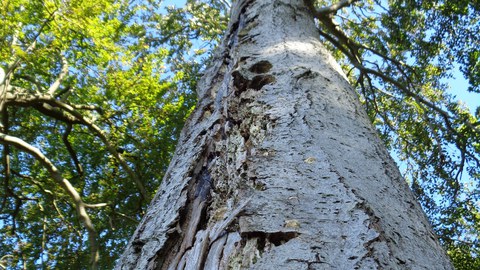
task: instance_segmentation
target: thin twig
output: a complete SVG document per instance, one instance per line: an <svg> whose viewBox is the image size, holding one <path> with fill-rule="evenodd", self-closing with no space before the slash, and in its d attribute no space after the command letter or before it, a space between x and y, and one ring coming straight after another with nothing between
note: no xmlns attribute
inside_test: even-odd
<svg viewBox="0 0 480 270"><path fill-rule="evenodd" d="M67 126L62 136L62 140L69 153L71 158L73 161L76 168L76 170L79 176L83 176L84 171L82 166L78 159L76 151L73 148L71 144L68 139L69 136L72 130L72 124L67 122Z"/></svg>
<svg viewBox="0 0 480 270"><path fill-rule="evenodd" d="M317 15L323 16L324 15L336 13L339 10L345 7L347 7L354 3L355 2L359 1L357 0L343 0L339 2L326 7L321 7L323 8L316 9Z"/></svg>

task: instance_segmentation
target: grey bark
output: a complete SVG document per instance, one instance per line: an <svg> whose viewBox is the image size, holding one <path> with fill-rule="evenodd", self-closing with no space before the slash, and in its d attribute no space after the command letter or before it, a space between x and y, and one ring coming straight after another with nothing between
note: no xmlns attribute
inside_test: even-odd
<svg viewBox="0 0 480 270"><path fill-rule="evenodd" d="M234 3L229 29L215 57L214 63L199 84L199 103L183 130L177 149L160 189L118 263L115 269L452 269L450 262L436 238L424 214L376 133L350 85L339 67L321 44L312 18L302 0L239 0Z"/></svg>

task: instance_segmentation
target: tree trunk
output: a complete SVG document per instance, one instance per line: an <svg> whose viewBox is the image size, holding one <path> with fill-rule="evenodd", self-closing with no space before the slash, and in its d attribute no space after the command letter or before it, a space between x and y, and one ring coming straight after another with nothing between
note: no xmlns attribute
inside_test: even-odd
<svg viewBox="0 0 480 270"><path fill-rule="evenodd" d="M314 22L302 0L237 0L234 5L229 30L216 54L213 65L206 73L199 85L199 103L183 130L176 152L160 189L118 263L117 269L407 269L454 269L432 231L426 218L382 143L340 68L319 41Z"/></svg>

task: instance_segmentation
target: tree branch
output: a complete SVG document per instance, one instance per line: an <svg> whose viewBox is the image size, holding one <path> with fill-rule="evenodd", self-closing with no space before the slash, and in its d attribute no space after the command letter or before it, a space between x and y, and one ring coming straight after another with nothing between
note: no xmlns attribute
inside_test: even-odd
<svg viewBox="0 0 480 270"><path fill-rule="evenodd" d="M355 58L355 62L356 61L360 63L362 62L361 58L359 54L359 46L355 42L351 40L345 32L334 22L332 14L317 14L315 17L321 22L322 22L324 27L334 35L337 39L338 43L342 44L349 50L349 54L351 58Z"/></svg>
<svg viewBox="0 0 480 270"><path fill-rule="evenodd" d="M5 77L6 79L6 74L3 68L1 66L0 69L0 85L1 87L4 83Z"/></svg>
<svg viewBox="0 0 480 270"><path fill-rule="evenodd" d="M70 134L72 130L72 124L68 123L64 133L63 132L62 138L63 142L73 161L76 168L77 172L79 175L79 176L83 176L84 171L82 166L78 159L76 152L73 148L71 144L68 139L68 137Z"/></svg>
<svg viewBox="0 0 480 270"><path fill-rule="evenodd" d="M55 166L39 149L16 137L10 136L0 132L0 143L11 145L33 156L49 172L51 177L62 187L71 198L75 204L78 215L88 232L91 249L91 264L93 269L97 269L97 264L99 259L98 246L96 238L96 232L89 216L86 210L85 204L80 195L71 184L68 180L64 178L59 170Z"/></svg>
<svg viewBox="0 0 480 270"><path fill-rule="evenodd" d="M131 221L135 223L139 223L137 222L139 221L131 217L126 215L126 214L121 213L114 210L113 211L114 214L122 217Z"/></svg>
<svg viewBox="0 0 480 270"><path fill-rule="evenodd" d="M36 46L38 37L42 34L44 28L53 20L55 12L51 14L50 14L49 18L48 18L44 21L40 27L40 28L34 37L31 43L24 52L27 54L33 51ZM21 62L21 59L17 57L17 58L13 63L8 66L6 73L6 77L13 73L13 72L18 66ZM12 44L12 49L14 45L16 44ZM2 84L1 80L0 84Z"/></svg>
<svg viewBox="0 0 480 270"><path fill-rule="evenodd" d="M142 198L147 200L147 192L142 182L129 166L121 154L117 151L115 146L110 142L101 128L94 124L92 120L88 119L76 110L76 108L84 109L99 108L79 105L71 105L56 99L49 95L32 95L14 94L8 93L5 100L7 104L15 104L21 106L26 106L33 107L45 115L53 117L66 123L75 124L82 124L88 127L105 145L110 154L117 160L128 175L135 183L140 192Z"/></svg>
<svg viewBox="0 0 480 270"><path fill-rule="evenodd" d="M315 16L336 38L336 39L321 30L319 33L345 54L352 64L361 71L374 75L393 85L405 94L414 98L418 102L423 104L437 112L443 117L447 128L457 134L459 133L452 127L450 119L455 118L444 110L402 84L397 80L379 71L365 67L362 63L362 59L358 53L360 48L366 49L387 60L391 61L405 78L410 81L404 70L401 68L404 66L409 67L403 63L392 58L384 55L379 52L368 47L357 43L349 38L333 21L331 14L321 14ZM476 132L480 132L473 123L463 121L463 123ZM416 88L411 81L412 88Z"/></svg>
<svg viewBox="0 0 480 270"><path fill-rule="evenodd" d="M69 68L68 62L66 58L63 54L60 55L61 59L62 67L60 72L56 80L50 87L47 92L47 94L52 95L52 97L59 87L66 76L68 74Z"/></svg>
<svg viewBox="0 0 480 270"><path fill-rule="evenodd" d="M357 0L343 0L339 2L326 7L321 7L323 8L316 9L316 14L319 16L323 16L329 14L333 14L337 12L339 10L345 7L347 7L354 3L355 2L359 1Z"/></svg>
<svg viewBox="0 0 480 270"><path fill-rule="evenodd" d="M37 94L42 93L43 91L43 87L38 80L36 80L33 76L20 74L15 77L18 78L23 79L29 82L34 84L37 89Z"/></svg>
<svg viewBox="0 0 480 270"><path fill-rule="evenodd" d="M99 208L108 206L108 204L106 203L89 204L88 204L86 202L85 207L90 208Z"/></svg>
<svg viewBox="0 0 480 270"><path fill-rule="evenodd" d="M104 131L96 125L90 120L86 118L81 114L77 111L70 105L54 99L50 99L48 103L64 110L75 117L79 120L85 125L95 134L96 134L105 145L110 154L120 163L122 167L127 173L131 179L133 179L138 188L143 199L147 199L148 198L146 190L143 184L137 175L133 171L126 162L122 155L117 151L115 146L111 144L106 136Z"/></svg>

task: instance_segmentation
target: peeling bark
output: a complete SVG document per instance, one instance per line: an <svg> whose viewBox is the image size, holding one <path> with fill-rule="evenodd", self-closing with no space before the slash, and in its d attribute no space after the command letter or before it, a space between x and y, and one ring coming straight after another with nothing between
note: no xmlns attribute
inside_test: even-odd
<svg viewBox="0 0 480 270"><path fill-rule="evenodd" d="M318 40L318 33L308 9L301 0L239 0L234 3L229 30L216 54L214 63L199 84L199 103L183 130L176 152L160 189L118 263L116 269L448 269L453 269L432 231L425 216L376 133L340 68Z"/></svg>

